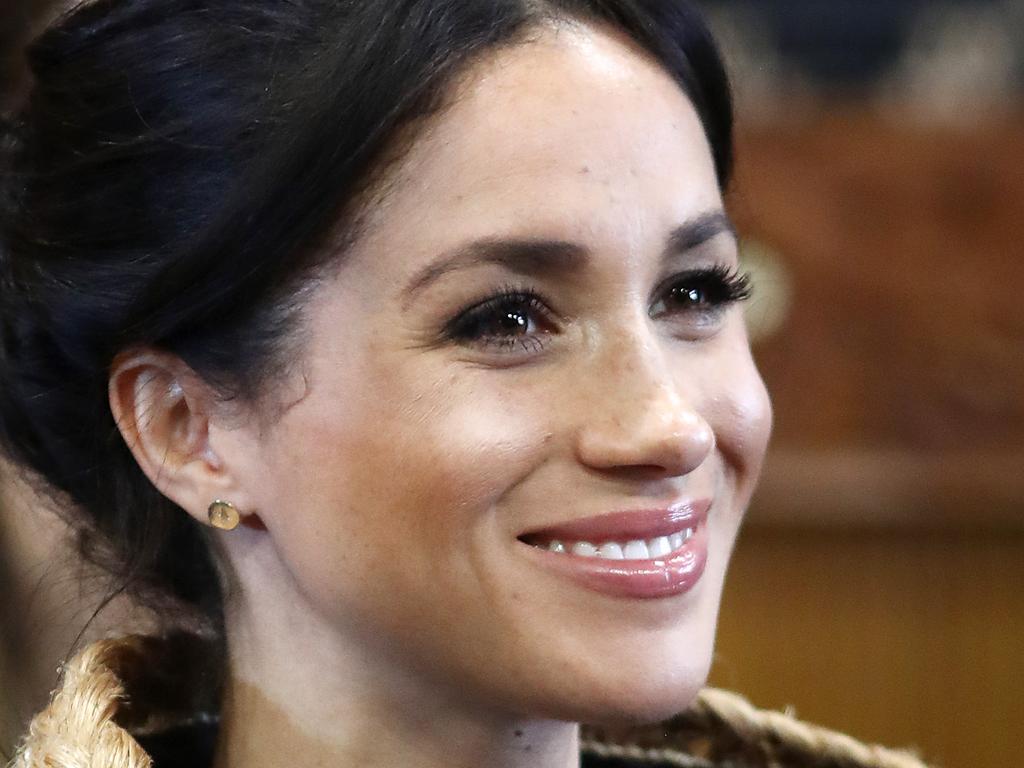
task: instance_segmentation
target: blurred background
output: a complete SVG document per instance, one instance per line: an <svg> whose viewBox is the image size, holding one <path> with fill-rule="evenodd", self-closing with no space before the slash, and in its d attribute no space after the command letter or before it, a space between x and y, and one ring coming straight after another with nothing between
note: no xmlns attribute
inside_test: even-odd
<svg viewBox="0 0 1024 768"><path fill-rule="evenodd" d="M730 203L760 295L748 309L756 356L775 403L776 430L763 481L739 541L723 604L713 683L741 691L761 706L794 709L798 715L883 744L914 747L945 768L994 768L1020 764L1024 755L1024 102L1024 2L969 1L771 0L715 2L704 1L731 65L738 98L739 172Z"/></svg>
<svg viewBox="0 0 1024 768"><path fill-rule="evenodd" d="M738 99L738 177L729 203L743 236L744 262L756 275L757 295L748 312L756 355L776 405L776 431L763 482L737 549L724 601L713 684L740 690L760 706L784 709L873 742L913 747L944 768L1001 768L1019 764L1024 750L1024 262L1024 2L889 0L704 1L732 68ZM60 533L44 533L46 510L9 482L0 527L0 621L0 747L6 745L96 602ZM45 0L0 0L0 109L18 98L18 43L49 10ZM128 609L107 608L107 623L123 621Z"/></svg>

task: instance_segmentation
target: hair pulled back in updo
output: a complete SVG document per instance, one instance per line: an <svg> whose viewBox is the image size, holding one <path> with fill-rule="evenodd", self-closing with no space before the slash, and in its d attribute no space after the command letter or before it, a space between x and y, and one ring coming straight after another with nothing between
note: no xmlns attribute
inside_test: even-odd
<svg viewBox="0 0 1024 768"><path fill-rule="evenodd" d="M139 469L112 419L107 393L109 368L116 353L133 345L150 345L178 356L225 397L249 404L268 390L294 357L302 303L296 293L317 266L343 257L344 248L324 248L326 238L343 243L355 237L358 202L377 177L383 158L396 156L396 137L411 141L418 120L439 110L457 75L488 50L522 41L547 20L563 18L609 24L629 35L675 77L698 111L712 148L720 184L726 187L732 159L732 118L728 83L717 50L699 13L680 0L90 0L63 17L36 40L27 53L34 84L27 103L0 133L0 242L2 293L0 303L0 436L7 452L56 491L90 555L151 604L166 598L218 620L221 598L214 564L201 527L157 491Z"/></svg>

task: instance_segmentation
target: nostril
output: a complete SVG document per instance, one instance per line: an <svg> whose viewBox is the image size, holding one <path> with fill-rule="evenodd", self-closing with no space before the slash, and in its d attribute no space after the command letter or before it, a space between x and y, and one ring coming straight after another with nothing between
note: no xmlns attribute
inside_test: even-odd
<svg viewBox="0 0 1024 768"><path fill-rule="evenodd" d="M644 479L687 474L701 464L713 449L715 438L710 426L697 404L688 396L696 394L675 377L676 372L664 360L645 357L632 358L628 376L594 377L594 388L587 393L594 401L577 433L576 451L580 463L594 469L624 471Z"/></svg>
<svg viewBox="0 0 1024 768"><path fill-rule="evenodd" d="M685 429L645 429L641 427L630 433L613 429L605 432L595 428L580 440L578 451L579 460L593 469L612 470L640 481L660 479L667 475L686 475L700 466L713 451L716 440L713 432L704 420L697 420Z"/></svg>

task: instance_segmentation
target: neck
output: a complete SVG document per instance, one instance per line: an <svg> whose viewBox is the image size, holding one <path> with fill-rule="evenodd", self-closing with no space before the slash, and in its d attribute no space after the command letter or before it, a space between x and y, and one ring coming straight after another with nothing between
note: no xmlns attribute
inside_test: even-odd
<svg viewBox="0 0 1024 768"><path fill-rule="evenodd" d="M415 717L401 706L381 707L381 702L346 702L347 719L337 719L326 728L324 711L307 718L305 712L283 706L253 684L232 680L227 691L215 768L279 768L284 765L385 767L414 766L418 768L477 768L483 765L510 768L579 768L577 728L574 724L544 721L484 723L429 709Z"/></svg>
<svg viewBox="0 0 1024 768"><path fill-rule="evenodd" d="M454 688L404 671L396 659L351 638L339 638L336 629L317 622L308 611L296 610L282 615L279 602L273 610L244 601L228 609L229 671L222 708L220 734L214 768L279 768L284 765L437 768L579 768L578 725L561 721L526 719L467 700Z"/></svg>

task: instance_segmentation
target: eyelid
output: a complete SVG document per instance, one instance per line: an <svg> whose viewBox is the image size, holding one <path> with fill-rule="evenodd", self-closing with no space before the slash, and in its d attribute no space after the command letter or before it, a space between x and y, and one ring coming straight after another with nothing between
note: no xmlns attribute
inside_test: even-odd
<svg viewBox="0 0 1024 768"><path fill-rule="evenodd" d="M475 338L466 338L465 327L475 319L477 315L485 315L506 305L525 305L533 312L542 315L544 320L552 324L560 324L560 317L553 309L551 303L540 290L528 285L505 284L483 298L472 303L461 310L451 319L445 323L442 334L446 339L467 345L488 346L497 345L487 342L503 337L492 335L482 335ZM504 337L515 342L537 337L533 336L510 336Z"/></svg>
<svg viewBox="0 0 1024 768"><path fill-rule="evenodd" d="M547 303L540 291L531 286L510 284L503 284L493 291L464 309L463 313L470 312L478 308L504 301L524 300L528 301L538 299Z"/></svg>
<svg viewBox="0 0 1024 768"><path fill-rule="evenodd" d="M505 355L513 355L516 347L536 353L545 347L544 337L552 335L551 330L520 335L515 333L473 333L475 322L489 319L490 314L508 306L524 307L540 319L555 326L554 334L559 333L559 327L567 319L558 314L543 292L530 285L505 284L460 310L443 325L442 335L444 339L481 350L496 347L506 347ZM704 301L691 307L668 313L677 318L685 316L690 318L687 322L697 322L696 317L702 317L705 324L722 313L732 304L747 299L750 293L749 275L740 272L737 267L719 263L684 270L675 273L662 280L653 293L648 311L652 312L655 305L664 300L667 292L689 280L707 294Z"/></svg>
<svg viewBox="0 0 1024 768"><path fill-rule="evenodd" d="M687 280L699 279L705 281L705 285L712 285L717 282L726 292L726 296L711 307L723 309L731 304L748 300L752 293L750 274L734 266L718 263L706 266L690 268L676 273L662 280L655 289L650 302L651 306L662 298L666 291Z"/></svg>

